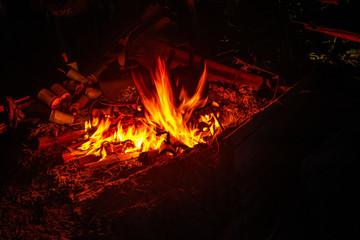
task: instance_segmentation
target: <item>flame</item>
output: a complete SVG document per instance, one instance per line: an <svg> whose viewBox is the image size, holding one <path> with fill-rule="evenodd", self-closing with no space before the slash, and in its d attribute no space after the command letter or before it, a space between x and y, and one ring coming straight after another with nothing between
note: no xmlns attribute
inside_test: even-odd
<svg viewBox="0 0 360 240"><path fill-rule="evenodd" d="M208 98L202 98L205 89L207 78L206 65L197 85L195 93L190 97L185 89L181 89L179 97L180 104L176 104L177 100L175 97L167 69L164 61L158 59L157 66L155 73L151 80L154 85L154 91L148 91L143 83L140 75L137 79L133 73L134 80L139 90L142 102L147 111L145 113L145 119L141 122L134 122L130 124L122 124L121 119L115 127L110 118L94 118L92 122L85 122L85 131L90 131L96 129L92 134L88 136L88 140L75 150L72 154L77 155L91 155L100 156L102 161L109 153L114 152L126 153L136 151L142 152L154 149L159 149L166 139L166 135L163 134L159 136L156 133L159 128L170 134L173 143L176 142L180 145L184 145L191 147L199 143L205 142L204 135L214 135L219 126L219 124L213 114L201 116L198 123L204 122L207 127L197 128L196 124L189 121L191 116L196 109L206 106Z"/></svg>
<svg viewBox="0 0 360 240"><path fill-rule="evenodd" d="M130 152L138 150L147 151L153 149L158 149L165 138L164 136L158 137L153 129L148 127L145 125L135 128L135 126L131 126L125 131L120 123L119 125L118 123L117 130L118 128L116 135L116 140L118 140L121 142L130 140L133 144L134 145L132 148L128 148L125 152Z"/></svg>
<svg viewBox="0 0 360 240"><path fill-rule="evenodd" d="M99 122L99 120L95 118L92 124L88 123L88 122L85 124L85 128L91 128L91 126L98 126L98 127L94 133L90 136L90 140L81 145L78 149L84 151L86 151L86 155L92 154L96 156L102 156L102 159L106 157L106 153L104 143L111 141L112 137L108 136L107 137L111 122L107 119L108 120L103 120Z"/></svg>
<svg viewBox="0 0 360 240"><path fill-rule="evenodd" d="M197 86L195 93L192 97L189 97L185 89L181 89L179 100L181 101L180 106L176 106L176 101L175 97L166 67L165 62L158 57L157 68L155 72L155 77L152 79L155 86L156 90L153 94L140 94L142 102L147 110L146 118L151 125L160 126L166 131L170 133L176 139L189 147L192 147L202 141L201 136L195 126L188 126L188 122L193 112L196 108L205 106L207 102L207 98L202 99L202 94L206 86L207 76L206 66ZM143 88L139 84L137 84L138 88Z"/></svg>
<svg viewBox="0 0 360 240"><path fill-rule="evenodd" d="M85 128L89 129L93 128L97 123L97 128L95 132L90 136L88 141L82 144L73 154L76 155L90 155L101 156L101 161L108 155L107 153L106 146L110 144L122 146L120 152L126 153L136 151L147 151L151 149L158 149L164 140L166 136L157 136L152 128L150 128L145 125L138 126L134 125L128 127L124 129L120 121L116 127L111 126L112 121L108 118L100 121L98 118L95 118L92 123L86 121ZM132 144L126 144L130 142Z"/></svg>
<svg viewBox="0 0 360 240"><path fill-rule="evenodd" d="M217 119L213 113L209 114L211 115L201 115L199 121L199 122L203 122L210 126L209 130L210 130L211 135L214 135L216 130L220 127L220 125ZM205 132L209 129L206 127L204 129L203 127L203 132Z"/></svg>

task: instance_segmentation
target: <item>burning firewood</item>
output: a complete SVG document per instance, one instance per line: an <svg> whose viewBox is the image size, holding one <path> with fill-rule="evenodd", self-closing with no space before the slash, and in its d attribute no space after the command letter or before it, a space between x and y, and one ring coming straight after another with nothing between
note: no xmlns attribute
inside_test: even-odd
<svg viewBox="0 0 360 240"><path fill-rule="evenodd" d="M67 149L63 151L62 155L62 159L63 159L65 163L68 163L76 161L76 163L82 166L86 164L98 161L101 159L101 156L87 155L78 157L73 155L72 152Z"/></svg>

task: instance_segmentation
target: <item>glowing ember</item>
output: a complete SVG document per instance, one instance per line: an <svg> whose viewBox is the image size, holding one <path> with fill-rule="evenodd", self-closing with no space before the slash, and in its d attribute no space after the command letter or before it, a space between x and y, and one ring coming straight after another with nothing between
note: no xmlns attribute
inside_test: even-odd
<svg viewBox="0 0 360 240"><path fill-rule="evenodd" d="M131 125L127 124L125 125L120 121L114 126L109 118L102 119L96 118L90 123L85 123L85 131L89 131L96 128L95 132L89 136L87 141L80 146L72 154L77 156L90 155L101 156L101 161L110 153L114 152L119 153L126 153L136 151L142 152L154 149L159 149L166 139L166 134L157 134L157 129L161 129L164 132L169 132L173 145L192 147L197 144L206 142L204 137L214 135L219 126L219 124L213 114L201 116L197 123L191 123L190 118L195 110L206 105L208 98L202 97L206 84L207 78L206 65L197 86L195 93L190 98L185 89L181 89L179 97L180 103L176 105L177 100L174 95L170 79L164 61L159 59L155 73L152 77L152 82L155 87L155 91L144 93L146 90L144 85L139 84L143 79L134 79L140 94L142 102L147 111L145 113L145 119L141 122L134 121ZM207 126L199 129L200 123Z"/></svg>
<svg viewBox="0 0 360 240"><path fill-rule="evenodd" d="M107 156L108 152L114 151L114 147L117 148L117 152L122 153L126 153L134 151L147 151L151 149L158 149L165 138L164 136L157 136L152 128L148 127L145 125L135 126L135 124L124 129L120 121L116 126L111 126L111 121L109 118L100 121L99 125L95 124L100 120L95 118L90 126L97 126L96 131L90 136L88 141L82 144L73 154L76 155L89 155L102 156L101 160ZM110 145L113 147L112 149L107 149ZM89 123L86 123L86 126L89 126Z"/></svg>

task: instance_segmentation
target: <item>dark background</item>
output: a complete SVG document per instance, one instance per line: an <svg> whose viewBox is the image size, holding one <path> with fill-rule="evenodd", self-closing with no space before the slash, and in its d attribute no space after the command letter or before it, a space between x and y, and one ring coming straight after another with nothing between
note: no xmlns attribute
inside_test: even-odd
<svg viewBox="0 0 360 240"><path fill-rule="evenodd" d="M195 14L191 14L186 6L186 1L140 1L90 0L90 10L73 21L76 34L69 31L68 35L74 34L73 38L74 44L79 53L79 64L89 67L105 51L106 47L142 16L149 5L158 2L163 6L167 6L177 17L176 21L180 24L180 31L185 38L192 38L197 40L191 42L196 53L229 65L234 60L234 56L265 69L272 71L287 79L297 78L308 71L307 60L307 54L315 49L320 49L323 45L324 35L303 31L303 26L289 22L293 19L355 31L359 30L356 18L356 10L355 1L340 1L340 5L327 4L314 0L304 0L298 1L258 0L254 1L244 0L216 0L200 1L196 8ZM61 63L59 44L61 40L58 35L56 20L46 8L44 1L39 0L15 2L10 0L2 0L0 29L1 75L1 95L9 95L16 98L31 94L36 94L41 88L50 86L53 82L63 80L56 70Z"/></svg>

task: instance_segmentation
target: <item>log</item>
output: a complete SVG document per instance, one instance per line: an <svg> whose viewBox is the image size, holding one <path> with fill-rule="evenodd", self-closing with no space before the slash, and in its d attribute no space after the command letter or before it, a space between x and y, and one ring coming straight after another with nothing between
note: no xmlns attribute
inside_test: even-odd
<svg viewBox="0 0 360 240"><path fill-rule="evenodd" d="M35 139L35 145L37 149L42 149L50 147L56 144L62 144L76 140L81 137L84 133L84 130L79 130L75 131L67 132L66 133L60 136L56 137L47 136L41 137Z"/></svg>
<svg viewBox="0 0 360 240"><path fill-rule="evenodd" d="M101 158L101 156L89 155L77 156L79 155L73 155L72 152L67 149L63 151L62 156L64 163L67 163L76 161L79 165L83 166L90 163L99 161Z"/></svg>
<svg viewBox="0 0 360 240"><path fill-rule="evenodd" d="M147 46L152 46L153 49L157 49L160 53L156 56L152 56L155 59L158 57L160 57L165 60L171 58L169 69L172 69L178 66L178 65L189 66L189 53L180 49L171 47L160 42L155 40L150 40L143 36L138 39L141 44L136 45L137 48L136 51L139 54L136 56L131 56L144 66L148 66L149 69L152 69L153 62L148 58L152 57L148 54ZM244 71L227 66L205 58L206 67L208 72L208 81L227 83L234 84L238 86L246 84L252 86L256 90L258 90L264 81L263 77L253 73L249 73ZM192 59L192 66L201 68L202 57L194 55Z"/></svg>
<svg viewBox="0 0 360 240"><path fill-rule="evenodd" d="M97 161L101 159L101 157L100 156L88 155L81 155L77 154L77 153L82 150L75 150L85 142L80 142L68 147L63 151L62 156L63 159L65 163L66 163L77 160L80 165L84 165L84 164ZM123 151L126 144L119 144L117 145L113 144L109 144L109 146L106 150L109 155L114 154L120 153L119 152ZM93 160L91 159L93 158L88 156L93 156L94 160Z"/></svg>
<svg viewBox="0 0 360 240"><path fill-rule="evenodd" d="M311 24L298 21L293 21L291 22L302 24L306 30L308 30L318 32L329 35L337 37L351 41L355 42L360 43L360 34L340 29L330 28L325 27L316 25L315 24Z"/></svg>
<svg viewBox="0 0 360 240"><path fill-rule="evenodd" d="M318 0L319 2L331 4L338 5L340 4L339 1L340 0Z"/></svg>
<svg viewBox="0 0 360 240"><path fill-rule="evenodd" d="M103 160L91 163L85 164L85 167L103 167L113 163L120 162L133 159L136 158L138 158L140 154L140 152L130 152L132 153L118 154L109 155Z"/></svg>
<svg viewBox="0 0 360 240"><path fill-rule="evenodd" d="M251 85L255 90L259 89L263 82L263 77L227 66L208 59L205 60L205 61L208 72L208 77L209 81L228 83L237 85L237 86L245 84ZM177 64L187 65L188 63L189 54L186 52L179 49L174 49L174 57L173 62ZM196 55L195 54L193 61L193 65L199 65L201 62L201 57Z"/></svg>
<svg viewBox="0 0 360 240"><path fill-rule="evenodd" d="M30 100L32 101L25 102L18 105L21 110L26 116L28 118L38 118L42 120L48 120L50 116L51 112L51 110L46 106L38 101L34 100Z"/></svg>
<svg viewBox="0 0 360 240"><path fill-rule="evenodd" d="M30 99L30 96L26 96L26 97L13 101L17 104L19 104L25 102L25 101ZM0 112L3 112L4 110L4 106L2 105L0 105Z"/></svg>
<svg viewBox="0 0 360 240"><path fill-rule="evenodd" d="M154 150L151 150L146 152L142 152L139 156L139 162L144 163L142 164L148 165L152 164L160 155L160 153L158 149Z"/></svg>

